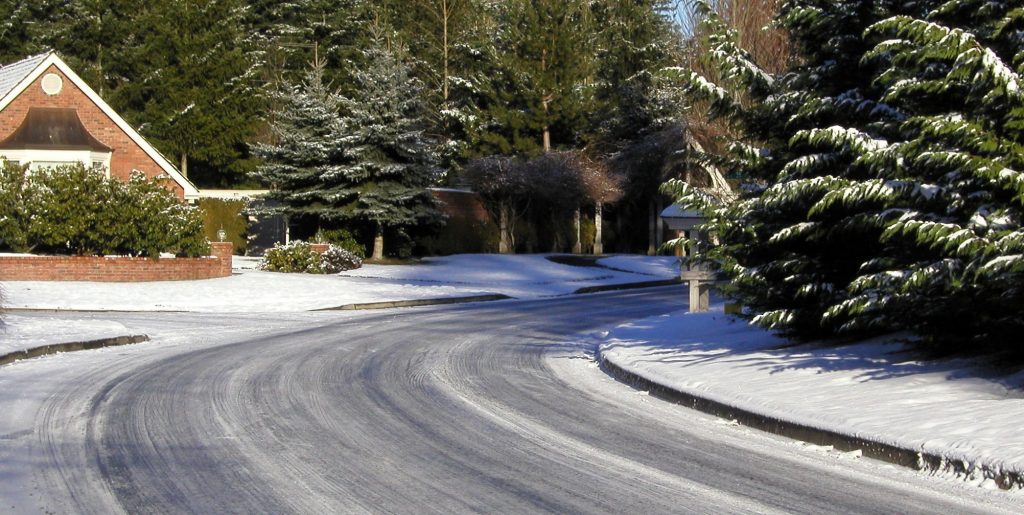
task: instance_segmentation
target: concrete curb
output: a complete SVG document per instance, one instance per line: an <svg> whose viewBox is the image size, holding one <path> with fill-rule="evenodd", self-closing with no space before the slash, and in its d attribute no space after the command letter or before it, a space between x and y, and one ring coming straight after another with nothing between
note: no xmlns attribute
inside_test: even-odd
<svg viewBox="0 0 1024 515"><path fill-rule="evenodd" d="M971 463L913 449L903 448L867 439L812 427L781 419L766 416L689 393L676 390L643 377L620 366L605 358L598 348L596 358L602 370L617 380L667 401L683 405L723 419L733 420L742 425L777 435L821 446L830 446L844 452L860 450L864 456L918 470L934 473L949 473L959 477L968 477L980 475L995 482L1002 489L1024 489L1024 473L1003 471L1000 467L983 463Z"/></svg>
<svg viewBox="0 0 1024 515"><path fill-rule="evenodd" d="M48 345L11 352L0 356L0 366L24 359L59 353L94 349L140 343L150 340L147 335L130 335L79 342L72 342Z"/></svg>
<svg viewBox="0 0 1024 515"><path fill-rule="evenodd" d="M513 297L501 294L492 294L473 296L407 300L349 304L336 307L315 309L310 311L366 310L398 308L405 307L411 307L479 302L485 302L512 299Z"/></svg>
<svg viewBox="0 0 1024 515"><path fill-rule="evenodd" d="M656 287L664 286L677 285L685 283L682 279L676 278L672 279L646 281L631 283L626 283L585 287L575 290L572 294L586 294L603 292Z"/></svg>

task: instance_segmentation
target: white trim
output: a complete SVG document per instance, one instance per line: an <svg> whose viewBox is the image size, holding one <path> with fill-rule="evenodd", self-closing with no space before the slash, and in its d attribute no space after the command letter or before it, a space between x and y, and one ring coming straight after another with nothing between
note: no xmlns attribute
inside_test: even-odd
<svg viewBox="0 0 1024 515"><path fill-rule="evenodd" d="M153 147L133 128L118 114L62 60L52 51L47 57L4 97L0 101L0 112L4 109L52 65L59 70L77 87L135 143L168 175L181 187L186 200L192 200L199 197L199 190L186 178L158 151Z"/></svg>
<svg viewBox="0 0 1024 515"><path fill-rule="evenodd" d="M199 197L203 199L241 200L255 198L267 194L270 190L260 189L262 190L231 190L209 189L199 190Z"/></svg>
<svg viewBox="0 0 1024 515"><path fill-rule="evenodd" d="M21 165L29 164L29 169L33 171L46 166L52 166L56 164L70 164L79 163L89 169L94 168L93 163L100 163L100 168L104 170L106 177L110 177L110 163L112 154L108 152L96 152L88 150L53 150L31 149L13 149L0 152L0 159L17 162Z"/></svg>

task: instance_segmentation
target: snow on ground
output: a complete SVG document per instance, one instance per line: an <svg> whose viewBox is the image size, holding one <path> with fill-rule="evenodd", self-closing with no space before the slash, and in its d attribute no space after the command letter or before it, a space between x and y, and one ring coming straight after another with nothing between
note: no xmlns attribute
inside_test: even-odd
<svg viewBox="0 0 1024 515"><path fill-rule="evenodd" d="M8 308L87 310L233 312L292 312L328 308L357 303L439 298L499 293L520 299L568 294L582 287L652 280L652 276L594 267L582 267L557 264L540 255L458 255L426 259L416 265L370 265L337 275L286 274L253 270L253 259L237 259L235 274L230 277L196 281L132 283L65 282L7 282L3 284ZM666 270L664 279L676 274ZM638 256L638 263L647 258Z"/></svg>
<svg viewBox="0 0 1024 515"><path fill-rule="evenodd" d="M964 361L921 361L899 344L876 340L836 348L807 346L781 348L784 340L720 312L699 314L679 313L642 320L616 328L600 339L602 357L653 382L760 414L819 428L975 463L995 464L1004 470L1024 472L1024 434L1020 430L1024 414L1024 373L1011 377L991 377Z"/></svg>
<svg viewBox="0 0 1024 515"><path fill-rule="evenodd" d="M657 279L678 277L680 273L680 261L678 257L672 256L616 255L599 259L597 264L610 268L650 276Z"/></svg>
<svg viewBox="0 0 1024 515"><path fill-rule="evenodd" d="M20 350L53 344L88 341L119 336L131 335L130 331L122 324L117 322L82 318L73 318L45 319L6 314L3 319L3 325L0 329L0 356Z"/></svg>
<svg viewBox="0 0 1024 515"><path fill-rule="evenodd" d="M652 279L642 272L620 271L597 267L586 267L558 264L547 259L547 255L512 255L478 254L474 255L457 255L424 259L421 266L365 265L359 269L342 273L343 276L408 281L420 284L441 283L477 288L504 294L518 298L526 298L568 294L582 287L643 281ZM679 274L663 269L661 278L672 278ZM639 260L661 259L634 255Z"/></svg>

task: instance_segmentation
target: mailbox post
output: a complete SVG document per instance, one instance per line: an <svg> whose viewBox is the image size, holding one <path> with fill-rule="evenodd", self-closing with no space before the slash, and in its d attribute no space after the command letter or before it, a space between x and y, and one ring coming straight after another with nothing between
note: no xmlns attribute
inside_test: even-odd
<svg viewBox="0 0 1024 515"><path fill-rule="evenodd" d="M688 283L690 312L705 312L709 310L710 300L710 290L715 278L713 274L706 265L687 263L681 270L680 278ZM702 241L705 236L698 228L707 220L702 213L698 211L683 210L677 205L673 205L662 212L662 217L666 222L670 229L687 232L692 242L686 250L687 257L693 258L697 250L696 242Z"/></svg>

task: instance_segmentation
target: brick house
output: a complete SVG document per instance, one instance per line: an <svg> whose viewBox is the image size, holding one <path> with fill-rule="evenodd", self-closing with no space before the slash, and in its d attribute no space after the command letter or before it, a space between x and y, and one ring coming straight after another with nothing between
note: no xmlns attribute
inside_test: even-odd
<svg viewBox="0 0 1024 515"><path fill-rule="evenodd" d="M0 156L7 160L35 168L74 163L105 170L108 176L125 180L136 170L148 177L161 179L181 199L191 201L200 197L196 187L119 115L56 54L49 52L0 67Z"/></svg>

